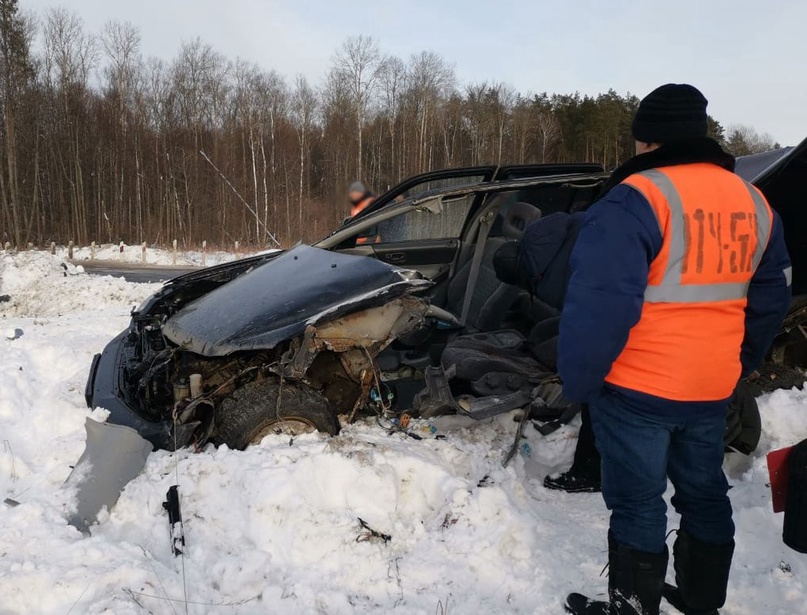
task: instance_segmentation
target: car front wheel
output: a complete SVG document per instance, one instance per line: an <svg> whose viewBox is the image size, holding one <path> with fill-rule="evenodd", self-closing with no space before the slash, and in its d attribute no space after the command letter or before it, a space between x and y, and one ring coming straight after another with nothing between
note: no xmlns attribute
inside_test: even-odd
<svg viewBox="0 0 807 615"><path fill-rule="evenodd" d="M318 392L301 383L281 382L277 379L272 378L251 382L235 390L232 395L222 402L216 414L217 442L235 449L244 449L250 444L259 443L264 437L274 434L298 435L316 430L333 435L339 433L339 422L328 400Z"/></svg>

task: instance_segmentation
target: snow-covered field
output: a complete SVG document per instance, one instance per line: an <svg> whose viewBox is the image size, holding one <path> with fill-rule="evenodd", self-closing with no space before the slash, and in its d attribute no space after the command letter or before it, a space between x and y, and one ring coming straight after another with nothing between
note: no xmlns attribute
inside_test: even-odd
<svg viewBox="0 0 807 615"><path fill-rule="evenodd" d="M128 323L128 311L157 287L88 276L44 253L0 255L1 295L11 295L0 307L0 614L134 614L399 613L403 614L562 613L562 598L571 590L603 592L607 512L598 494L569 495L545 490L540 484L545 474L569 464L577 430L570 426L545 439L528 426L531 458L521 454L507 470L500 463L516 427L510 416L470 425L455 418L436 423L441 439L391 436L371 422L346 427L336 439L314 434L293 441L274 436L244 452L209 448L199 452L152 452L144 471L127 486L118 503L85 538L66 523L64 481L83 449L85 416L104 417L85 408L83 390L91 357ZM780 391L760 400L766 433L755 456L727 460L738 531L737 548L726 615L795 614L807 612L807 556L791 551L781 543L782 517L771 512L764 453L807 437L807 391ZM184 559L172 557L166 515L160 503L178 478L187 545ZM392 541L360 540L359 516ZM7 497L22 503L17 507L2 503Z"/></svg>

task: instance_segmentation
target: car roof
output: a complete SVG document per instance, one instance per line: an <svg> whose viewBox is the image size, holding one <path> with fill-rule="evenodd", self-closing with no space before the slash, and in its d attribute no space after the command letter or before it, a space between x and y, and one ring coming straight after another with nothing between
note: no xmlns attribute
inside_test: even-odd
<svg viewBox="0 0 807 615"><path fill-rule="evenodd" d="M494 192L501 192L552 184L582 182L601 183L609 177L610 173L603 171L600 165L592 165L594 169L600 169L596 172L588 173L563 173L545 176L536 176L503 180L488 180L459 186L437 189L423 192L405 199L398 203L392 202L388 205L404 205L415 206L438 197L449 198L457 198L473 194L479 195ZM363 214L352 219L342 227L333 231L329 236L363 221L367 215ZM375 210L370 214L386 209L387 203L382 207Z"/></svg>
<svg viewBox="0 0 807 615"><path fill-rule="evenodd" d="M354 217L360 219L380 210L395 202L395 197L408 188L430 181L434 181L467 178L478 176L484 179L468 183L459 183L458 186L468 187L488 183L500 184L516 179L539 179L543 177L562 175L593 174L604 172L604 167L598 163L542 163L536 164L494 165L440 169L408 178L397 184L378 197L375 202ZM454 187L449 187L427 191L432 196L444 190L450 190ZM417 197L428 194L424 191L411 196Z"/></svg>
<svg viewBox="0 0 807 615"><path fill-rule="evenodd" d="M736 173L745 179L757 185L764 182L793 159L807 153L807 138L798 145L781 148L761 153L738 157L736 161Z"/></svg>

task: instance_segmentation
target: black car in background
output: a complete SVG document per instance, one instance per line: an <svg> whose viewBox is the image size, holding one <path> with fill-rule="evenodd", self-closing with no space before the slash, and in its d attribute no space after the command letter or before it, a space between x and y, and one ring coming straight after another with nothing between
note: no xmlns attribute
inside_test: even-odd
<svg viewBox="0 0 807 615"><path fill-rule="evenodd" d="M545 214L585 210L596 198L609 175L597 164L565 165L488 166L433 172L407 180L380 197L373 205L313 246L298 246L285 252L261 255L195 272L172 280L132 313L131 325L94 358L86 391L87 405L110 410L108 422L131 427L157 447L169 449L211 441L240 449L272 432L294 433L314 429L334 434L339 430L339 415L351 418L370 407L383 412L395 401L405 409L423 386L427 369L439 364L446 341L460 334L488 334L505 330L511 336L526 335L537 324L559 314L496 278L492 256L505 241L518 239L527 223ZM807 365L807 143L766 158L741 160L737 170L761 188L783 219L794 266L794 305L770 355L772 377L782 378L789 368Z"/></svg>

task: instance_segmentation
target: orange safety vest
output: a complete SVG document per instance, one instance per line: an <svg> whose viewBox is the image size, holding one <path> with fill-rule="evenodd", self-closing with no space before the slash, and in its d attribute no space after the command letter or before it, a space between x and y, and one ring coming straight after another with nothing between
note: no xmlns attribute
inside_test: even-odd
<svg viewBox="0 0 807 615"><path fill-rule="evenodd" d="M358 203L353 206L351 210L351 218L356 216L372 204L375 200L375 196L371 195L366 197ZM369 237L359 237L355 240L357 245L362 245L372 243L378 243L381 239L376 236L375 238Z"/></svg>
<svg viewBox="0 0 807 615"><path fill-rule="evenodd" d="M355 217L365 209L371 205L375 200L374 196L371 195L366 197L358 203L352 206L351 211L351 217Z"/></svg>
<svg viewBox="0 0 807 615"><path fill-rule="evenodd" d="M745 330L745 311L748 287L769 241L774 216L763 194L736 175L708 162L653 169L632 175L623 182L639 191L651 205L661 230L662 247L650 266L641 318L631 331L625 347L612 366L605 382L625 388L676 401L716 401L730 397L741 375L740 352Z"/></svg>

